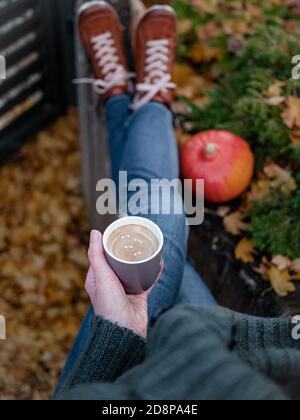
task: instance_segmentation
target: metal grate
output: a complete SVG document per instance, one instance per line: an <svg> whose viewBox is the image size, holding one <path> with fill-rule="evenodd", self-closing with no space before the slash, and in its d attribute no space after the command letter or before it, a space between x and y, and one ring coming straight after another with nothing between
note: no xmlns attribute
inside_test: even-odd
<svg viewBox="0 0 300 420"><path fill-rule="evenodd" d="M0 80L0 161L5 160L10 153L18 148L23 140L59 114L64 108L66 101L62 84L64 79L62 57L59 47L62 43L60 39L62 35L58 22L60 17L58 11L58 0L0 0L0 55L4 56L6 61L6 80Z"/></svg>

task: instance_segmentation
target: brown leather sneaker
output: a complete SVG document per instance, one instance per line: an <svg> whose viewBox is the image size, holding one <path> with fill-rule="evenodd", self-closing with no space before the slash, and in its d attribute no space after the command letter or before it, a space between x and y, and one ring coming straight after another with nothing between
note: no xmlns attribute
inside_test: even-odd
<svg viewBox="0 0 300 420"><path fill-rule="evenodd" d="M96 92L100 94L105 100L114 95L120 94L128 92L128 84L130 76L128 72L123 36L121 23L116 11L107 2L98 0L100 1L91 1L83 4L78 11L78 25L81 38L92 64L96 79L84 79L76 80L75 83L89 83L93 85Z"/></svg>
<svg viewBox="0 0 300 420"><path fill-rule="evenodd" d="M172 102L176 85L172 82L173 66L176 54L177 34L177 21L175 13L170 6L154 6L145 13L139 24L136 34L136 47L135 51L136 59L136 69L137 77L136 96L132 108L137 110L150 101L157 101L170 106Z"/></svg>

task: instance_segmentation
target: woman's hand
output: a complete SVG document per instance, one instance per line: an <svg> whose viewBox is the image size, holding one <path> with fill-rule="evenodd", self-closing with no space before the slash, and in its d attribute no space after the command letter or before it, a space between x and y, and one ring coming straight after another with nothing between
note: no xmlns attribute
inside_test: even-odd
<svg viewBox="0 0 300 420"><path fill-rule="evenodd" d="M148 308L147 299L152 289L139 295L127 295L119 279L108 264L103 251L102 236L98 231L93 230L91 234L89 251L88 252L89 260L91 265L88 272L85 287L90 297L96 315L130 330L143 337L147 337L148 317Z"/></svg>

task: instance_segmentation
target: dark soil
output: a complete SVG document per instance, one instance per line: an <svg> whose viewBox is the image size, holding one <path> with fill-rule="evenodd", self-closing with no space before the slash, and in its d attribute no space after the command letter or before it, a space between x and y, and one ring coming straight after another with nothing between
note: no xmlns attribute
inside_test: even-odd
<svg viewBox="0 0 300 420"><path fill-rule="evenodd" d="M197 269L206 282L221 305L236 311L253 315L270 317L285 316L300 314L300 284L297 285L297 292L289 295L287 298L279 298L271 288L269 283L265 282L260 275L254 272L251 266L236 261L234 257L234 251L237 241L225 232L220 218L210 214L206 214L205 221L200 227L192 227L190 236L189 253L196 265Z"/></svg>

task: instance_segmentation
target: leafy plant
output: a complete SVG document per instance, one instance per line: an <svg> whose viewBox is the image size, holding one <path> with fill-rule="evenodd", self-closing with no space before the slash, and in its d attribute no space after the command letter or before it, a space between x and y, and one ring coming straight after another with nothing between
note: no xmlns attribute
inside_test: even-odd
<svg viewBox="0 0 300 420"><path fill-rule="evenodd" d="M222 58L209 63L210 67L218 69L213 88L203 93L205 101L184 100L190 107L186 115L188 131L192 133L209 129L226 129L246 139L251 145L256 157L257 173L269 162L275 162L283 168L289 168L292 172L291 176L298 181L296 191L288 196L281 191L273 190L270 196L257 200L247 211L245 215L250 220L250 235L257 249L268 256L283 255L293 259L300 257L300 180L298 174L300 167L300 126L291 127L283 116L283 112L287 109L287 97L300 97L300 81L291 79L292 64L291 60L293 56L299 54L299 31L294 23L299 21L299 15L296 11L296 2L288 5L284 2L261 0L250 0L246 3L236 0L224 2L208 0L204 3L215 7L215 14L200 12L200 4L194 1L192 6L188 1L176 0L175 5L181 19L192 19L192 34L186 34L181 37L181 50L186 49L186 61L195 68L196 72L202 74L207 72L207 63L195 66L188 53L193 43L197 41L198 30L208 23L215 22L216 35L211 34L209 40L203 41L221 48L223 53ZM247 16L249 6L254 7L257 15L255 21ZM277 83L280 87L270 100L269 89ZM293 131L298 129L299 141L291 142ZM237 27L244 22L240 33L232 33L232 28ZM295 30L287 30L287 25L294 25ZM226 28L220 35L218 27ZM231 24L229 34L227 24Z"/></svg>

